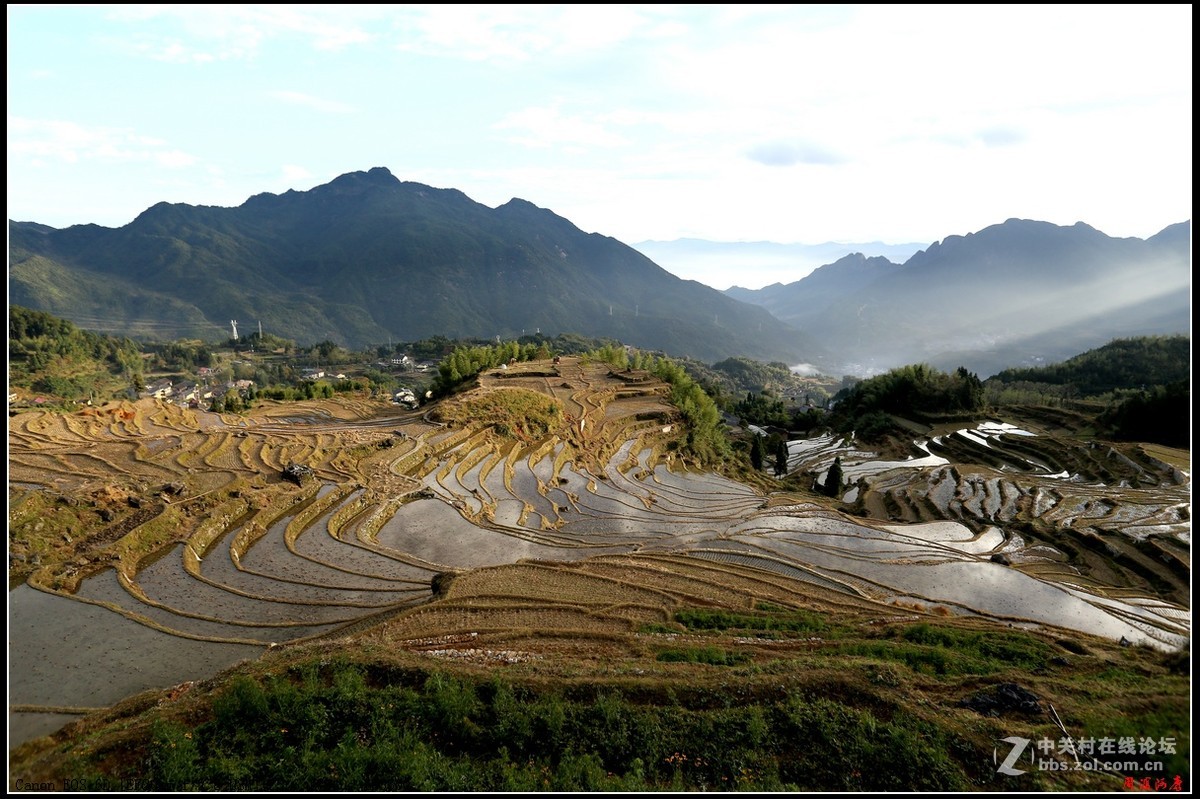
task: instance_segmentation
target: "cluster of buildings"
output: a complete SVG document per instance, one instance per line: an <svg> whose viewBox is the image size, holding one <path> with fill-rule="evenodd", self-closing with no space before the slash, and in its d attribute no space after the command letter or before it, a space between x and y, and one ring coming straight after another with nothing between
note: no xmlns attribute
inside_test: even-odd
<svg viewBox="0 0 1200 799"><path fill-rule="evenodd" d="M220 383L200 383L189 381L174 383L168 379L161 379L147 385L139 397L150 397L174 403L184 407L195 408L208 407L231 391L238 391L241 397L245 392L254 388L254 381L245 379ZM204 376L205 369L201 369L201 376Z"/></svg>
<svg viewBox="0 0 1200 799"><path fill-rule="evenodd" d="M215 370L203 367L198 370L196 381L184 380L159 379L147 385L137 396L145 398L149 397L195 409L212 407L231 391L238 391L243 400L247 392L255 388L254 380L223 381L217 378ZM389 371L426 372L437 365L426 361L416 361L407 355L376 362L375 366ZM321 380L338 381L348 379L348 375L316 368L306 368L299 372L300 380L309 382ZM420 403L420 398L410 388L401 388L393 394L392 399L394 403L416 408Z"/></svg>
<svg viewBox="0 0 1200 799"><path fill-rule="evenodd" d="M404 371L427 371L431 368L436 367L435 363L427 361L417 361L406 355L399 357L394 357L387 361L380 360L375 363L376 367L385 369L390 368L394 369L398 368Z"/></svg>

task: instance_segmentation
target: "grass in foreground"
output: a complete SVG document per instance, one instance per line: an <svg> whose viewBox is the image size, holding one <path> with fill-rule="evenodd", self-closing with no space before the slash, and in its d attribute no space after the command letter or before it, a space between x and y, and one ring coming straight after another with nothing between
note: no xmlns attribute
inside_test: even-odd
<svg viewBox="0 0 1200 799"><path fill-rule="evenodd" d="M90 790L119 790L134 784L156 790L626 791L657 790L736 790L945 791L958 790L1120 790L1126 774L1035 770L1014 778L997 774L992 751L1008 735L1057 742L1061 734L1046 712L1052 704L1074 737L1174 740L1176 753L1121 759L1163 763L1161 775L1190 786L1187 659L1136 647L1125 649L1091 640L1069 650L1047 637L1021 631L968 629L951 624L918 623L867 630L833 624L839 635L812 649L800 638L767 639L761 648L737 643L721 629L698 633L699 645L676 643L665 649L643 634L625 662L554 661L511 667L439 664L425 656L383 648L326 644L273 654L170 702L160 693L141 695L53 740L30 742L13 754L13 775L21 779L59 781ZM994 717L962 706L963 699L1014 681L1037 694L1040 712L1001 711ZM788 619L794 611L730 613L741 633L745 617ZM720 611L704 609L699 617L713 623Z"/></svg>

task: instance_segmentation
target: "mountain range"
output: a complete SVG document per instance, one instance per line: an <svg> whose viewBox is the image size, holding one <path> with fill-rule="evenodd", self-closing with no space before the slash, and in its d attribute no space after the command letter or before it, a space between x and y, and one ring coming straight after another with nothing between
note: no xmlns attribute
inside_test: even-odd
<svg viewBox="0 0 1200 799"><path fill-rule="evenodd" d="M400 181L383 167L341 176L310 191L255 195L235 209L159 203L119 229L82 225L59 230L34 223L10 222L10 301L67 318L85 328L167 338L219 336L233 319L306 344L328 339L351 348L438 335L486 338L575 332L711 361L734 355L793 362L815 350L804 337L755 305L742 303L698 282L681 280L617 239L583 232L562 217L518 198L492 210L457 191Z"/></svg>
<svg viewBox="0 0 1200 799"><path fill-rule="evenodd" d="M946 237L898 265L884 258L853 254L820 268L798 281L752 290L734 287L725 291L730 297L759 304L795 328L821 335L829 357L850 374L874 373L900 364L924 362L947 370L963 365L986 376L1010 366L1028 366L1056 362L1119 337L1190 333L1190 221L1172 225L1147 239L1111 237L1081 222L1068 227L1030 220L1011 219L972 234Z"/></svg>
<svg viewBox="0 0 1200 799"><path fill-rule="evenodd" d="M815 365L829 374L870 374L918 361L948 370L963 365L985 376L1005 368L1054 362L1123 336L1190 333L1190 221L1172 225L1148 239L1113 238L1083 223L1067 226L1017 219L931 244L898 265L884 256L846 255L791 283L723 291L675 276L632 247L600 234L586 233L551 211L517 198L492 209L457 191L401 181L383 167L342 175L311 190L257 195L233 208L158 203L121 228L79 225L60 230L32 222L10 222L9 302L61 316L86 329L157 339L228 337L231 320L307 344L327 339L354 348L434 336L490 338L577 332L712 362L732 356Z"/></svg>

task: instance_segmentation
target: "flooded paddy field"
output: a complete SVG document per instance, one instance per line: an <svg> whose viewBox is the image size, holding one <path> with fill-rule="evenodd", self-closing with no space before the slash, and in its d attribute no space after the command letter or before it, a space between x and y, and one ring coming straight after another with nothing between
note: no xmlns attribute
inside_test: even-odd
<svg viewBox="0 0 1200 799"><path fill-rule="evenodd" d="M789 442L789 467L819 475L839 456L849 485L839 500L773 493L684 465L665 445L671 410L652 394L621 389L603 369L568 363L561 381L536 374L516 381L555 396L574 415L543 442L504 438L487 429L450 430L413 413L362 406L295 408L238 420L146 405L120 407L119 425L100 413L73 424L30 414L9 432L17 481L10 484L10 527L18 543L57 518L67 539L90 535L89 544L54 569L42 567L10 595L10 747L63 722L63 708L102 707L138 691L202 678L275 645L339 635L339 631L390 613L382 640L407 642L539 624L613 631L662 620L680 597L721 597L746 584L775 603L802 605L808 595L883 614L914 606L1016 626L1039 626L1170 648L1187 644L1190 627L1190 478L1151 455L1046 440L1035 432L989 422L915 443L912 458L884 460L839 436ZM292 461L308 463L316 476L299 486L281 479L278 470ZM456 576L435 603L434 585L443 573ZM90 443L107 445L103 457L77 451ZM588 413L598 419L592 428L578 423ZM514 379L488 379L482 390Z"/></svg>
<svg viewBox="0 0 1200 799"><path fill-rule="evenodd" d="M204 679L239 662L260 656L263 646L218 643L181 638L124 617L108 609L22 586L9 592L9 746L49 732L78 716L52 712L45 709L106 707L130 695L152 688L165 688L191 680ZM31 709L24 712L12 712L13 705Z"/></svg>

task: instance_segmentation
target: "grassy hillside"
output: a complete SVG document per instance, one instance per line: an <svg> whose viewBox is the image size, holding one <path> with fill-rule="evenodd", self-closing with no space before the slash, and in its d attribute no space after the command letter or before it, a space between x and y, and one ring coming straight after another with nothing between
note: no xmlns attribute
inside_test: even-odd
<svg viewBox="0 0 1200 799"><path fill-rule="evenodd" d="M658 790L875 791L1119 790L1140 763L1163 762L1162 776L1189 785L1186 661L1140 649L941 621L867 623L831 609L801 612L763 602L737 612L681 607L670 622L607 636L562 630L493 632L472 642L474 658L445 658L433 645L416 653L380 644L379 631L365 630L353 640L291 648L203 684L143 694L14 752L15 778L91 790L120 790L132 785L151 790L626 791ZM998 774L991 754L997 740L1014 735L1056 743L1063 735L1047 714L1053 706L1071 733L1173 740L1175 755L1122 755L1120 771L1069 771L1070 758L1058 769L1010 777Z"/></svg>

